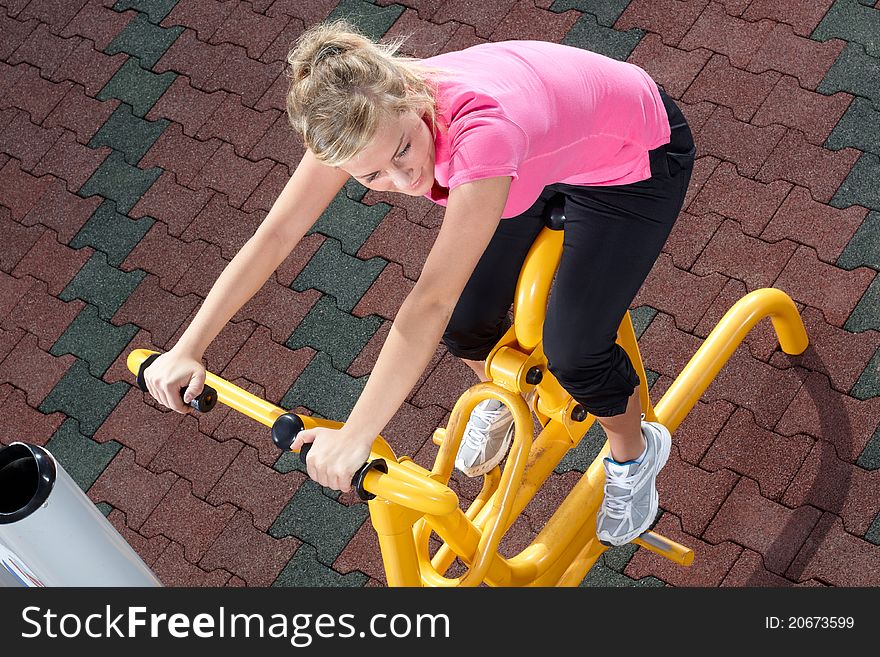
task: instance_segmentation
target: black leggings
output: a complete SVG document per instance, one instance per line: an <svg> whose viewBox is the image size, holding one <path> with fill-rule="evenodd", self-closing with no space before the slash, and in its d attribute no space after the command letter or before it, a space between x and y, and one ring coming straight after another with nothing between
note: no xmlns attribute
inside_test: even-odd
<svg viewBox="0 0 880 657"><path fill-rule="evenodd" d="M678 107L661 91L672 131L670 143L649 152L651 178L636 183L617 186L580 186L557 183L546 187L534 205L519 216L502 220L456 305L442 341L453 355L470 360L484 360L510 325L509 314L520 269L531 245L543 226L543 216L549 204L563 204L565 220L562 257L550 297L543 333L543 345L549 368L563 387L589 412L600 417L619 415L626 410L627 401L640 381L625 351L615 343L618 325L660 253L683 204L693 166L695 150L691 132Z"/></svg>

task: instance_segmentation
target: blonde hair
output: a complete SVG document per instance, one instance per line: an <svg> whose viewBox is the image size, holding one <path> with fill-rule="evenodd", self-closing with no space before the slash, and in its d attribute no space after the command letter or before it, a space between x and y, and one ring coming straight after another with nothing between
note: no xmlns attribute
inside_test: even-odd
<svg viewBox="0 0 880 657"><path fill-rule="evenodd" d="M407 110L428 116L430 124L434 126L437 111L430 69L417 64L416 60L395 54L404 40L387 43L377 43L358 32L346 21L339 20L315 25L302 34L288 55L286 74L291 80L286 102L289 122L301 135L305 144L319 160L329 165L338 166L361 152L375 136L381 123Z"/></svg>

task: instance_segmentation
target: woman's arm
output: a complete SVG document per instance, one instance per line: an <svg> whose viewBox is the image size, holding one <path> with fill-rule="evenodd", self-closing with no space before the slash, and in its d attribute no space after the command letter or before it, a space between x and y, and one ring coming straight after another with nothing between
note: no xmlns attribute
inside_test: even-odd
<svg viewBox="0 0 880 657"><path fill-rule="evenodd" d="M172 349L158 358L145 372L145 383L150 394L164 406L182 413L189 411L179 393L181 387L187 387L185 398L190 399L201 393L206 375L200 360L208 346L237 311L257 292L315 222L349 177L339 169L320 164L308 150L254 235L250 238L221 273L195 317Z"/></svg>
<svg viewBox="0 0 880 657"><path fill-rule="evenodd" d="M499 177L468 183L452 190L439 234L430 252L417 283L400 308L366 385L343 428L337 431L316 429L301 433L293 447L297 451L303 443L318 439L308 455L308 474L321 484L347 492L353 474L368 456L372 443L404 401L423 372L434 353L460 295L494 233L506 202L510 184L510 177Z"/></svg>

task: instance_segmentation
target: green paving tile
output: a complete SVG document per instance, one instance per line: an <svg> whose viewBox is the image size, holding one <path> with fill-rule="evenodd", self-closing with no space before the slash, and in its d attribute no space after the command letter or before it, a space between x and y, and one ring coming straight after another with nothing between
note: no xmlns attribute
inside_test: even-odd
<svg viewBox="0 0 880 657"><path fill-rule="evenodd" d="M46 445L46 449L52 454L61 466L80 487L84 492L89 489L122 447L118 442L111 440L105 443L100 444L81 434L77 422L68 418L53 435Z"/></svg>
<svg viewBox="0 0 880 657"><path fill-rule="evenodd" d="M334 297L325 294L312 308L287 341L285 345L292 349L308 346L330 355L333 367L341 371L346 370L379 328L383 320L375 315L359 318L338 309Z"/></svg>
<svg viewBox="0 0 880 657"><path fill-rule="evenodd" d="M582 587L662 587L666 584L653 576L646 577L639 580L634 580L613 570L605 565L600 558L589 572L580 585Z"/></svg>
<svg viewBox="0 0 880 657"><path fill-rule="evenodd" d="M138 332L138 327L131 324L116 326L100 319L96 306L86 304L71 324L50 349L50 353L57 356L72 354L86 361L91 374L96 377L101 377Z"/></svg>
<svg viewBox="0 0 880 657"><path fill-rule="evenodd" d="M835 127L825 142L825 147L834 150L838 150L847 147L880 155L880 112L875 109L869 100L856 96L846 112Z"/></svg>
<svg viewBox="0 0 880 657"><path fill-rule="evenodd" d="M126 162L131 165L136 165L158 139L171 122L164 119L153 121L148 121L133 115L131 108L126 103L121 103L108 120L97 132L87 146L94 148L98 148L102 146L108 146L124 154Z"/></svg>
<svg viewBox="0 0 880 657"><path fill-rule="evenodd" d="M368 190L365 186L361 184L355 179L350 177L345 184L343 189L349 198L354 201L362 201Z"/></svg>
<svg viewBox="0 0 880 657"><path fill-rule="evenodd" d="M870 440L861 453L857 461L857 465L868 470L875 470L880 469L880 426L878 426Z"/></svg>
<svg viewBox="0 0 880 657"><path fill-rule="evenodd" d="M364 261L343 252L341 245L336 239L328 238L322 244L306 266L290 286L297 291L316 289L334 296L340 309L350 313L386 266L386 261L377 257Z"/></svg>
<svg viewBox="0 0 880 657"><path fill-rule="evenodd" d="M145 116L176 78L176 74L172 72L157 74L143 68L135 57L130 57L97 95L98 100L118 99L129 104L136 115L141 117Z"/></svg>
<svg viewBox="0 0 880 657"><path fill-rule="evenodd" d="M625 568L639 547L633 543L629 543L621 546L614 546L610 547L605 551L600 559L606 567L614 571L622 574Z"/></svg>
<svg viewBox="0 0 880 657"><path fill-rule="evenodd" d="M153 23L160 23L170 12L178 2L180 0L120 0L114 5L113 9L120 12L130 9L135 9L146 14Z"/></svg>
<svg viewBox="0 0 880 657"><path fill-rule="evenodd" d="M811 36L814 40L825 41L832 38L839 38L847 41L859 43L865 47L868 54L875 57L880 57L880 14L873 6L859 0L836 0Z"/></svg>
<svg viewBox="0 0 880 657"><path fill-rule="evenodd" d="M606 442L606 437L604 431L598 422L594 422L577 446L569 450L563 457L555 469L555 473L562 474L570 471L585 472L596 458Z"/></svg>
<svg viewBox="0 0 880 657"><path fill-rule="evenodd" d="M115 204L111 201L104 201L96 210L70 242L70 246L77 249L86 246L91 246L107 255L109 265L117 266L123 262L128 255L147 233L155 222L153 218L145 217L138 219L132 219L116 211Z"/></svg>
<svg viewBox="0 0 880 657"><path fill-rule="evenodd" d="M583 14L573 26L561 43L578 47L605 55L618 60L625 61L630 55L645 34L644 30L634 29L623 32L598 24L597 17L592 14Z"/></svg>
<svg viewBox="0 0 880 657"><path fill-rule="evenodd" d="M108 265L106 255L96 251L58 297L64 300L80 299L96 306L100 317L108 322L147 274L139 269L126 273Z"/></svg>
<svg viewBox="0 0 880 657"><path fill-rule="evenodd" d="M105 502L101 502L95 505L104 516L108 516L113 511L113 507L109 504Z"/></svg>
<svg viewBox="0 0 880 657"><path fill-rule="evenodd" d="M342 505L322 493L321 486L307 479L302 485L269 529L270 535L279 538L293 536L316 547L318 560L330 566L336 559L369 515L366 504Z"/></svg>
<svg viewBox="0 0 880 657"><path fill-rule="evenodd" d="M646 374L646 379L649 390L650 390L659 378L660 374L657 372L646 368L645 372Z"/></svg>
<svg viewBox="0 0 880 657"><path fill-rule="evenodd" d="M880 349L878 349L862 374L849 393L853 397L864 400L880 395Z"/></svg>
<svg viewBox="0 0 880 657"><path fill-rule="evenodd" d="M161 168L155 167L145 170L131 165L126 162L123 153L113 150L77 193L84 198L94 195L99 195L115 201L119 212L128 213L159 177L162 172Z"/></svg>
<svg viewBox="0 0 880 657"><path fill-rule="evenodd" d="M856 333L869 329L880 330L880 274L873 279L871 284L851 314L844 326L845 329L851 332Z"/></svg>
<svg viewBox="0 0 880 657"><path fill-rule="evenodd" d="M839 257L836 264L841 267L851 270L857 267L864 266L870 267L876 270L880 270L880 212L871 212L867 216Z"/></svg>
<svg viewBox="0 0 880 657"><path fill-rule="evenodd" d="M284 408L293 408L300 406L310 409L323 417L343 422L347 418L365 385L368 377L354 378L332 367L330 356L324 353L317 353L285 395L280 404Z"/></svg>
<svg viewBox="0 0 880 657"><path fill-rule="evenodd" d="M150 21L148 15L144 13L138 13L107 47L104 51L110 55L120 53L126 53L140 59L140 65L150 70L185 29L181 26L164 28Z"/></svg>
<svg viewBox="0 0 880 657"><path fill-rule="evenodd" d="M353 572L343 575L335 571L318 560L317 551L313 546L304 543L297 551L273 583L273 587L363 587L369 579L366 575L360 572Z"/></svg>
<svg viewBox="0 0 880 657"><path fill-rule="evenodd" d="M404 11L405 7L393 4L383 8L361 0L341 0L333 11L328 15L328 20L346 19L356 27L364 34L374 40L379 40L397 20Z"/></svg>
<svg viewBox="0 0 880 657"><path fill-rule="evenodd" d="M869 529L866 533L864 539L876 545L880 545L880 513L875 518L872 524Z"/></svg>
<svg viewBox="0 0 880 657"><path fill-rule="evenodd" d="M650 306L645 305L634 308L630 310L630 314L634 329L637 339L640 339L645 331L656 316L658 311Z"/></svg>
<svg viewBox="0 0 880 657"><path fill-rule="evenodd" d="M108 384L90 374L86 362L78 358L37 409L46 414L59 411L79 421L79 430L87 436L92 436L122 399L131 386L122 382Z"/></svg>
<svg viewBox="0 0 880 657"><path fill-rule="evenodd" d="M830 205L839 208L845 208L851 205L858 205L875 210L880 210L880 187L877 183L880 178L880 157L865 152L857 161L831 200Z"/></svg>
<svg viewBox="0 0 880 657"><path fill-rule="evenodd" d="M598 20L598 24L611 28L632 0L608 0L601 2L597 2L594 0L555 0L549 10L559 13L574 9L594 15Z"/></svg>
<svg viewBox="0 0 880 657"><path fill-rule="evenodd" d="M867 55L863 46L856 43L849 43L835 61L817 88L818 92L830 95L840 90L871 99L875 109L880 110L880 59Z"/></svg>
<svg viewBox="0 0 880 657"><path fill-rule="evenodd" d="M351 199L347 194L347 188L339 192L310 231L309 234L318 233L334 238L340 242L344 252L354 256L368 238L390 210L390 206L384 203L378 203L372 206L367 206Z"/></svg>

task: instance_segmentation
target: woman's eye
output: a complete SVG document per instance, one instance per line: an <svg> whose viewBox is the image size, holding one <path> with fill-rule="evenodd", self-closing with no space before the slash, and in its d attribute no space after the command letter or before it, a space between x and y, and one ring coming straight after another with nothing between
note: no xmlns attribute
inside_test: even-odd
<svg viewBox="0 0 880 657"><path fill-rule="evenodd" d="M402 157L406 155L409 152L411 144L408 143L404 149L399 153L398 157Z"/></svg>

